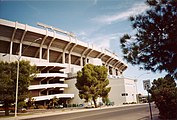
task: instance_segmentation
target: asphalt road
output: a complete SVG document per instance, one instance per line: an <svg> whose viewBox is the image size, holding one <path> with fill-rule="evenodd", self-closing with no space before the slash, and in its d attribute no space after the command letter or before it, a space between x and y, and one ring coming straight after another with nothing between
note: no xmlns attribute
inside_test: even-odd
<svg viewBox="0 0 177 120"><path fill-rule="evenodd" d="M91 111L80 112L64 114L49 116L35 118L27 119L30 120L150 120L149 109L148 104L144 104L146 105L129 106L125 107L120 107L104 109L91 110ZM158 117L158 111L153 104L152 108L153 120L158 120L157 115Z"/></svg>

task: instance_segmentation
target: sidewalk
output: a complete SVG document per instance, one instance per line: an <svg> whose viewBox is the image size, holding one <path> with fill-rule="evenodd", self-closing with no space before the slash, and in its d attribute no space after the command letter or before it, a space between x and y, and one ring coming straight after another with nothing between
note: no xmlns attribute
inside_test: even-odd
<svg viewBox="0 0 177 120"><path fill-rule="evenodd" d="M42 117L55 115L66 114L78 112L91 111L102 109L114 108L119 107L134 106L139 105L143 105L141 104L135 104L137 105L133 104L135 105L130 105L114 106L108 106L107 108L107 106L96 108L71 108L55 109L35 109L31 110L26 113L19 113L17 119L15 119L14 115L10 116L8 116L0 117L0 120L20 120L32 118ZM159 120L158 117L158 113L154 113L153 116L153 120ZM145 117L140 120L149 120L147 119L149 118Z"/></svg>

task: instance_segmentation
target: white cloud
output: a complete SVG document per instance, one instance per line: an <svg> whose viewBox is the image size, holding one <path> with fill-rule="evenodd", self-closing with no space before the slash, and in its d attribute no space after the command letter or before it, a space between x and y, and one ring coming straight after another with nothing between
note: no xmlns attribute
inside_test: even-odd
<svg viewBox="0 0 177 120"><path fill-rule="evenodd" d="M98 0L93 0L93 4L96 5Z"/></svg>
<svg viewBox="0 0 177 120"><path fill-rule="evenodd" d="M92 39L94 40L92 40L93 44L94 44L101 48L101 47L104 48L110 49L111 45L110 47L110 41L113 40L118 39L118 38L117 34L108 34L104 35L100 35Z"/></svg>
<svg viewBox="0 0 177 120"><path fill-rule="evenodd" d="M90 44L97 45L97 47L98 47L102 48L100 47L107 48L109 47L110 36L109 38L110 35L99 35L101 34L90 35L88 32L86 35L86 32L82 31L79 33L78 33L77 37L82 41L84 41Z"/></svg>
<svg viewBox="0 0 177 120"><path fill-rule="evenodd" d="M123 35L123 33L115 33L117 34L113 33L115 34L97 34L93 36L90 36L86 34L82 34L82 36L80 33L79 39L82 41L84 41L94 45L97 45L98 48L102 48L111 49L112 45L111 46L111 41L116 40L118 41L119 37Z"/></svg>
<svg viewBox="0 0 177 120"><path fill-rule="evenodd" d="M85 31L80 31L82 32L78 33L79 36L83 36L87 35Z"/></svg>
<svg viewBox="0 0 177 120"><path fill-rule="evenodd" d="M104 15L93 18L92 20L97 22L100 23L112 24L114 22L128 19L130 16L133 16L141 13L148 9L148 6L146 4L140 3L142 4L136 4L131 7L131 8L126 11L121 13L119 12L116 13L111 15Z"/></svg>

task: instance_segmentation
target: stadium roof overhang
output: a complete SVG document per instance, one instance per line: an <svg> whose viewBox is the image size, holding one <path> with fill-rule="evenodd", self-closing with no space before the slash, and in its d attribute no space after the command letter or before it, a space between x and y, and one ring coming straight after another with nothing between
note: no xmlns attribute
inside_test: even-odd
<svg viewBox="0 0 177 120"><path fill-rule="evenodd" d="M40 57L43 59L47 59L47 57L49 57L51 62L58 62L62 63L63 52L65 52L66 58L66 62L68 58L68 54L71 54L72 59L71 63L74 64L79 64L80 57L100 58L104 63L108 64L108 63L116 68L116 67L122 71L124 71L127 67L127 66L123 61L118 58L118 56L108 50L100 48L97 47L92 44L85 43L81 41L79 41L76 37L60 34L59 32L47 29L42 29L23 24L17 22L13 22L1 19L0 20L0 31L1 31L0 35L0 39L4 41L0 41L2 46L4 46L1 51L5 53L10 51L9 50L9 46L11 41L15 42L13 46L14 48L12 52L14 53L12 54L17 54L19 50L19 43L23 43L22 52L27 46L31 45L30 46L23 54L23 56L27 56L36 58L40 56L40 50L42 50L44 54ZM39 40L34 42L34 40L39 39L37 38L42 38L42 40ZM51 55L47 56L47 52L49 52L50 50L50 54ZM32 44L30 43L35 42Z"/></svg>

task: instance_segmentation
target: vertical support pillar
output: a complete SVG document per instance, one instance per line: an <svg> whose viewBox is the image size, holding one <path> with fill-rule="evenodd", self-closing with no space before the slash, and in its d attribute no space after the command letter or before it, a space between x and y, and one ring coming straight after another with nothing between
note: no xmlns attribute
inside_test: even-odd
<svg viewBox="0 0 177 120"><path fill-rule="evenodd" d="M81 57L80 60L80 66L83 67L83 57Z"/></svg>
<svg viewBox="0 0 177 120"><path fill-rule="evenodd" d="M105 68L106 67L108 71L108 75L110 75L109 68L109 66L105 64Z"/></svg>
<svg viewBox="0 0 177 120"><path fill-rule="evenodd" d="M22 53L21 55L22 51L22 42L20 42L19 51L19 56L22 56Z"/></svg>
<svg viewBox="0 0 177 120"><path fill-rule="evenodd" d="M17 26L18 22L15 22L15 28L13 32L10 44L10 48L9 57L9 62L11 62L12 52L13 47L13 43L15 35L17 28Z"/></svg>
<svg viewBox="0 0 177 120"><path fill-rule="evenodd" d="M10 49L9 58L9 62L11 62L12 50L13 46L13 42L11 40L10 45Z"/></svg>
<svg viewBox="0 0 177 120"><path fill-rule="evenodd" d="M62 57L62 63L65 64L65 52L63 52Z"/></svg>
<svg viewBox="0 0 177 120"><path fill-rule="evenodd" d="M48 47L47 52L47 60L49 63L49 55L50 51Z"/></svg>
<svg viewBox="0 0 177 120"><path fill-rule="evenodd" d="M65 47L63 51L62 58L62 63L65 64L66 60L66 54L65 56L66 52L67 49L71 43L71 36L69 36L69 41L70 41Z"/></svg>
<svg viewBox="0 0 177 120"><path fill-rule="evenodd" d="M48 29L46 27L46 34L41 43L39 53L39 59L42 59L42 47L45 41L48 36Z"/></svg>
<svg viewBox="0 0 177 120"><path fill-rule="evenodd" d="M40 47L39 54L39 59L42 59L42 47Z"/></svg>
<svg viewBox="0 0 177 120"><path fill-rule="evenodd" d="M89 63L88 62L87 60L89 55L93 50L93 46L92 48L88 53L85 58L85 64Z"/></svg>
<svg viewBox="0 0 177 120"><path fill-rule="evenodd" d="M20 41L20 48L19 55L22 56L22 51L23 53L22 48L22 44L26 34L27 30L27 24L25 24L25 31L24 31Z"/></svg>
<svg viewBox="0 0 177 120"><path fill-rule="evenodd" d="M73 50L77 45L77 39L74 45L73 45L69 53L68 60L69 68L69 72L71 72L71 60L72 62L71 54Z"/></svg>
<svg viewBox="0 0 177 120"><path fill-rule="evenodd" d="M69 72L71 72L71 54L69 52L68 60L69 68Z"/></svg>
<svg viewBox="0 0 177 120"><path fill-rule="evenodd" d="M17 28L17 26L18 22L15 22L15 28L12 35L10 45L10 49L9 58L9 62L11 62L11 59L13 47L13 43L15 35Z"/></svg>
<svg viewBox="0 0 177 120"><path fill-rule="evenodd" d="M47 95L49 95L49 91L47 89ZM49 84L49 81L47 81L47 84ZM48 70L47 74L49 72Z"/></svg>
<svg viewBox="0 0 177 120"><path fill-rule="evenodd" d="M87 56L84 61L86 66L87 63Z"/></svg>
<svg viewBox="0 0 177 120"><path fill-rule="evenodd" d="M81 56L81 60L80 61L81 66L84 66L86 64L83 64L83 57L86 51L90 49L88 48L86 48L83 52Z"/></svg>

